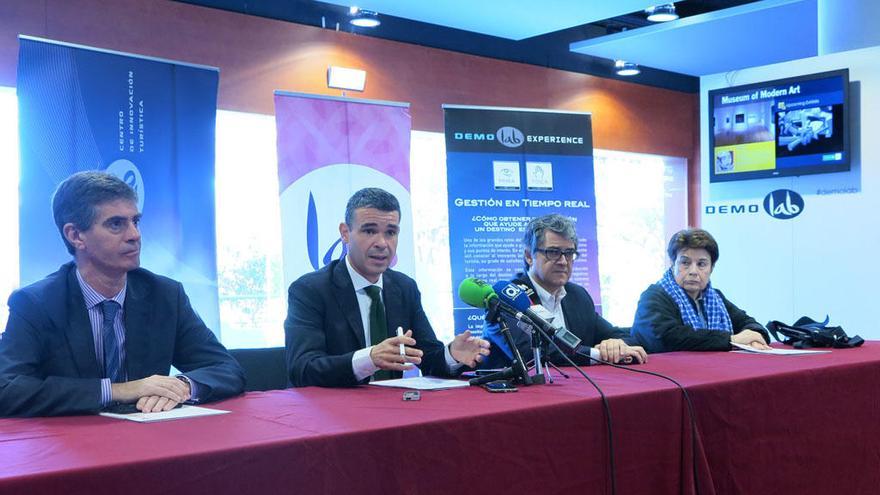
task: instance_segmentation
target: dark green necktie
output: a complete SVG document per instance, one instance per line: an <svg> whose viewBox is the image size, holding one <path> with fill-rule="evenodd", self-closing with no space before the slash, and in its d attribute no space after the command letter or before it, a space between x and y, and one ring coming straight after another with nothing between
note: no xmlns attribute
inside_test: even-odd
<svg viewBox="0 0 880 495"><path fill-rule="evenodd" d="M375 285L371 285L364 288L365 292L370 297L371 301L369 314L370 336L370 345L376 345L384 341L387 337L387 324L384 306L380 298L381 288ZM391 377L390 371L384 370L379 370L373 374L373 380L380 380L387 379Z"/></svg>

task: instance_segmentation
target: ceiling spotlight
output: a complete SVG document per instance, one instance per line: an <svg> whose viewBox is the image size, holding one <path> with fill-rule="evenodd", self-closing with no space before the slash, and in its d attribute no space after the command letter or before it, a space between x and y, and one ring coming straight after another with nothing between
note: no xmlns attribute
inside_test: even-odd
<svg viewBox="0 0 880 495"><path fill-rule="evenodd" d="M355 26L367 28L373 28L379 26L381 22L378 16L377 12L373 11L360 9L354 6L350 8L349 12L352 17L349 22Z"/></svg>
<svg viewBox="0 0 880 495"><path fill-rule="evenodd" d="M647 15L647 20L654 22L666 22L675 20L679 18L678 14L676 12L674 4L669 3L648 8L645 11Z"/></svg>
<svg viewBox="0 0 880 495"><path fill-rule="evenodd" d="M623 60L616 60L614 65L617 75L622 76L633 76L639 74L640 70L637 64L631 62L627 62Z"/></svg>

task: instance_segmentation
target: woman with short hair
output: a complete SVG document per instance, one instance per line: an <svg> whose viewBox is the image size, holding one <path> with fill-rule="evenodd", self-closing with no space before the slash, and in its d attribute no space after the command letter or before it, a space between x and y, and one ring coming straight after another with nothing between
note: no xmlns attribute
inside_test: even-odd
<svg viewBox="0 0 880 495"><path fill-rule="evenodd" d="M676 351L728 351L737 343L761 349L768 349L769 336L765 328L745 312L726 299L722 293L711 286L710 277L719 256L718 244L708 231L700 229L684 229L671 237L667 251L672 265L658 282L650 286L640 297L631 333L649 353Z"/></svg>

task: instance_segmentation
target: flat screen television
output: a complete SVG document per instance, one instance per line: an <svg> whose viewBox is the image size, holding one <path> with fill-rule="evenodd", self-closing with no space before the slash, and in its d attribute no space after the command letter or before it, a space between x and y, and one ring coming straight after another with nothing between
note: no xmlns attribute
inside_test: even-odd
<svg viewBox="0 0 880 495"><path fill-rule="evenodd" d="M710 182L716 182L846 171L850 169L850 141L848 97L849 69L833 71L709 91L709 114Z"/></svg>

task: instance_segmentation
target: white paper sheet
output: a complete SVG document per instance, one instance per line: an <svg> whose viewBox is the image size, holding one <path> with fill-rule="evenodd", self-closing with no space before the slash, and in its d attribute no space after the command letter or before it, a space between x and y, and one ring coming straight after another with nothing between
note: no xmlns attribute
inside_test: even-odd
<svg viewBox="0 0 880 495"><path fill-rule="evenodd" d="M189 405L184 405L169 411L149 413L142 413L120 414L105 412L100 413L101 416L144 423L173 420L204 416L223 414L229 413L230 411L221 410Z"/></svg>
<svg viewBox="0 0 880 495"><path fill-rule="evenodd" d="M462 380L437 378L437 377L424 377L419 377L405 378L370 382L370 385L398 388L402 388L420 390L438 390L467 387L469 386L468 381Z"/></svg>
<svg viewBox="0 0 880 495"><path fill-rule="evenodd" d="M761 350L744 344L732 343L732 345L742 350L733 352L751 353L775 355L794 355L817 354L832 352L827 350L813 350L791 349L782 349L774 348L770 350Z"/></svg>

